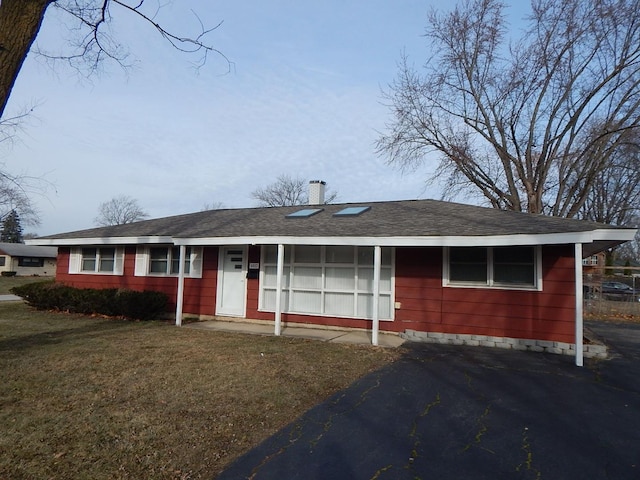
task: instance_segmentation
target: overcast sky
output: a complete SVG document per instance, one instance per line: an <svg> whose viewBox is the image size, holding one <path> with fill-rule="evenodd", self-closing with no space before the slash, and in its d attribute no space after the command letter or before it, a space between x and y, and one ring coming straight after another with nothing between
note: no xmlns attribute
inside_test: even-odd
<svg viewBox="0 0 640 480"><path fill-rule="evenodd" d="M429 8L450 8L454 2L442 0L305 1L295 0L176 0L159 14L169 30L192 32L200 28L188 8L194 9L207 27L224 22L208 39L234 63L229 74L224 60L213 55L198 72L191 65L196 58L177 53L149 27L112 7L116 34L125 41L138 64L125 74L118 66L106 64L102 76L85 81L63 65L53 70L32 54L26 59L5 113L9 115L35 103L36 111L14 144L0 148L0 161L9 172L43 177L52 185L45 195L34 196L43 224L23 230L44 235L93 227L99 204L121 194L132 196L154 218L202 210L206 204L222 204L227 208L256 206L250 192L274 182L279 174L323 180L338 194L337 202L354 202L441 197L439 190L423 188L428 169L404 175L375 155L374 142L390 118L380 92L393 80L403 50L418 66L431 54L424 34ZM51 10L46 15L38 41L44 48L60 44L67 33ZM523 12L508 12L521 18Z"/></svg>

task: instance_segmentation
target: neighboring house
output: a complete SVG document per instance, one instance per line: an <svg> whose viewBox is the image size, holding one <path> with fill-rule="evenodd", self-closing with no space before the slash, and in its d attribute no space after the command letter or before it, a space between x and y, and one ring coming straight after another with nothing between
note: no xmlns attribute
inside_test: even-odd
<svg viewBox="0 0 640 480"><path fill-rule="evenodd" d="M57 248L45 246L27 245L19 243L0 243L0 272L15 272L20 276L30 276L34 275L43 276L54 276L56 272Z"/></svg>
<svg viewBox="0 0 640 480"><path fill-rule="evenodd" d="M582 364L582 259L633 238L636 230L587 222L429 200L412 200L347 204L280 207L214 210L43 237L29 242L59 247L57 280L76 287L124 287L138 290L151 289L166 292L176 313L176 324L181 325L183 315L250 319L272 322L277 336L285 322L372 330L372 343L377 344L379 331L442 334L447 341L459 334L478 342L499 338L559 342L575 351L576 363ZM324 188L320 182L311 188Z"/></svg>
<svg viewBox="0 0 640 480"><path fill-rule="evenodd" d="M605 273L606 257L606 252L599 252L583 259L583 273L586 275L602 275Z"/></svg>

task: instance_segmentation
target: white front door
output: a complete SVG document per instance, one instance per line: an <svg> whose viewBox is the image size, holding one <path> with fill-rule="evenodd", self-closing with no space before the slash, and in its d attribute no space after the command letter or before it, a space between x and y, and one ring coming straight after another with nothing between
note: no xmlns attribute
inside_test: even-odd
<svg viewBox="0 0 640 480"><path fill-rule="evenodd" d="M246 253L244 245L236 247L221 247L220 252L217 298L217 305L216 314L221 315L245 317L246 281Z"/></svg>

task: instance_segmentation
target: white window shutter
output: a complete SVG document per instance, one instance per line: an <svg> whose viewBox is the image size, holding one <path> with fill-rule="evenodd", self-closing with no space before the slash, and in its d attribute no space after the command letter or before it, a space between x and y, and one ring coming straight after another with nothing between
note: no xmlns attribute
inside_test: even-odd
<svg viewBox="0 0 640 480"><path fill-rule="evenodd" d="M115 249L114 275L124 275L124 247L119 247Z"/></svg>
<svg viewBox="0 0 640 480"><path fill-rule="evenodd" d="M203 247L196 247L191 249L190 268L190 273L188 276L192 278L202 278L202 267Z"/></svg>
<svg viewBox="0 0 640 480"><path fill-rule="evenodd" d="M73 248L70 250L69 265L69 273L72 274L80 273L81 261L82 260L81 251L79 248Z"/></svg>
<svg viewBox="0 0 640 480"><path fill-rule="evenodd" d="M141 246L136 247L135 265L134 276L146 276L148 271L149 253L149 248Z"/></svg>

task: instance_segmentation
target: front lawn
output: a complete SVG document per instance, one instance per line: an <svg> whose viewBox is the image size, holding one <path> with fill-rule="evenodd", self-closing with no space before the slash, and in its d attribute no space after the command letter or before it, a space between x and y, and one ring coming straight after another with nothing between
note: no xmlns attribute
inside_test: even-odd
<svg viewBox="0 0 640 480"><path fill-rule="evenodd" d="M136 322L34 311L20 302L0 305L0 478L22 479L45 478L68 479L212 479L229 462L319 402L365 374L395 360L397 351L363 346L341 345L299 339L254 336L178 328L164 322Z"/></svg>
<svg viewBox="0 0 640 480"><path fill-rule="evenodd" d="M13 277L0 276L0 295L11 294L10 290L14 287L21 286L25 284L44 281L49 281L53 279L53 277L29 276L11 276Z"/></svg>

